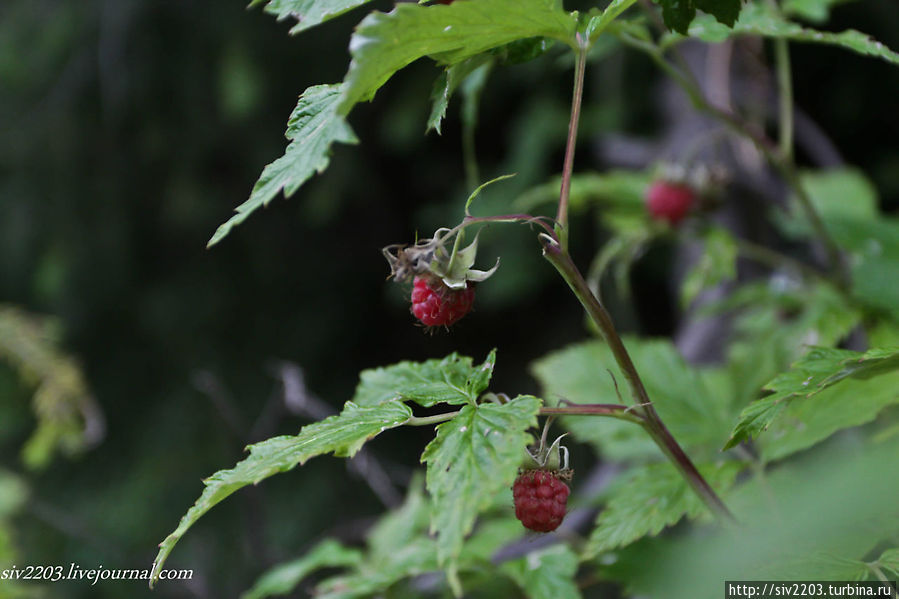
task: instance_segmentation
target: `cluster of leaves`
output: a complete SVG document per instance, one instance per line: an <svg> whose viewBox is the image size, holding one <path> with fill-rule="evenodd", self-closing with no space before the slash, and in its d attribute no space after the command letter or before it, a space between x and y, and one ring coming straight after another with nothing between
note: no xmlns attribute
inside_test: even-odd
<svg viewBox="0 0 899 599"><path fill-rule="evenodd" d="M499 550L521 537L521 528L511 517L510 485L544 400L528 395L509 400L486 393L495 363L493 352L481 365L455 354L438 361L406 362L363 372L356 392L340 414L304 427L296 436L281 436L252 445L245 460L208 478L202 495L160 547L157 571L182 536L203 514L235 491L327 453L347 458L386 429L433 422L412 410L457 405L422 454L427 494L414 482L403 507L385 516L370 532L365 550L325 540L301 557L267 572L244 597L255 598L287 593L319 569L339 568L342 572L318 582L314 593L327 597L365 597L394 588L401 597L477 588L507 596L509 584L534 597L579 597L574 575L585 568L649 596L679 594L674 580L691 573L690 596L711 596L721 589L701 586L724 571L731 577L873 577L896 568L899 516L890 498L898 491L895 478L877 476L894 453L899 427L876 429L899 399L899 355L897 279L899 224L878 214L871 186L854 170L803 173L800 178L828 232L849 257L850 279L846 285L822 273L786 267L786 284L748 283L705 310L735 314L735 332L723 365L703 367L688 366L670 341L627 338L625 343L662 420L742 521L740 564L733 558L734 532L707 527L704 506L641 428L623 420L564 416L562 425L603 459L629 467L606 490L582 500L604 505L584 544L550 546L507 560ZM327 164L332 143L357 143L345 119L355 104L371 99L395 72L421 57L431 57L441 67L427 128L439 130L452 95L461 88L471 102L494 65L531 59L558 42L578 51L602 39L634 46L660 57L687 36L714 43L742 34L834 45L899 64L899 55L857 31L819 32L789 20L793 16L820 21L831 3L826 0L775 3L731 0L660 0L662 15L672 32L655 37L642 19L621 16L636 0L614 0L602 11L567 13L556 0L460 0L449 6L401 4L389 13L374 12L361 21L350 43L352 61L343 83L310 87L302 95L288 125L286 154L265 169L247 202L214 234L210 246L283 190L287 197ZM613 263L621 289L626 287L628 268L655 239L696 240L706 249L681 286L681 301L688 307L708 289L736 279L738 257L752 249L727 230L707 224L691 224L680 234L648 221L642 208L649 172L580 173L571 179L571 212L598 205L612 238L598 254L591 270L596 286ZM615 400L622 375L607 345L597 341L573 345L536 361L532 369L546 397L582 405ZM263 0L266 12L300 21L291 31L301 31L366 3L358 0ZM799 452L830 439L825 448L846 438L835 433L871 423L848 453L835 458L823 448L831 469ZM801 218L782 214L774 218L786 236L808 243L815 234ZM859 326L864 326L874 349L859 353L834 348ZM558 180L530 190L518 200L526 210L556 196ZM683 535L659 533L685 519L695 522ZM829 525L800 517L817 505ZM832 489L840 501L826 502L817 497L820 486ZM785 528L771 525L771 514L795 524ZM653 576L642 576L648 560L653 563Z"/></svg>
<svg viewBox="0 0 899 599"><path fill-rule="evenodd" d="M386 430L406 424L417 424L409 402L425 409L440 405L463 406L451 418L438 426L435 439L423 450L422 461L427 464L427 488L431 498L431 532L435 534L434 562L447 570L450 582L458 589L457 572L464 539L472 529L478 514L487 509L510 488L530 437L527 430L535 426L541 400L531 396L520 396L510 400L483 400L482 395L487 388L496 361L493 351L481 365L474 365L471 359L453 354L441 360L430 360L422 363L404 362L388 367L363 372L353 399L347 402L341 413L305 427L295 436L276 437L249 447L250 456L231 469L221 471L206 479L204 493L184 517L176 530L162 542L156 562L157 572L179 539L208 510L237 490L304 463L313 457L329 453L350 458L368 441Z"/></svg>

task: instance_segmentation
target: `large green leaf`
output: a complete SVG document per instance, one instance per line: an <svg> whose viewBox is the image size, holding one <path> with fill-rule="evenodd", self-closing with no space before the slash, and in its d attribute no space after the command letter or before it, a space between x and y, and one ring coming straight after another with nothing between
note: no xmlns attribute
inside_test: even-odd
<svg viewBox="0 0 899 599"><path fill-rule="evenodd" d="M563 10L559 0L479 0L475 2L457 2L450 5L427 6L407 3L399 4L389 13L373 12L361 22L350 42L352 61L346 77L339 112L344 116L357 102L371 99L379 88L397 71L419 58L434 55L442 64L455 64L490 49L521 39L541 36L574 44L576 18Z"/></svg>
<svg viewBox="0 0 899 599"><path fill-rule="evenodd" d="M241 595L241 599L261 599L268 597L287 594L293 591L301 581L314 571L325 567L346 566L354 565L360 562L362 555L359 550L345 547L333 539L327 539L316 546L303 556L299 558L276 566L265 573L256 581L251 589Z"/></svg>
<svg viewBox="0 0 899 599"><path fill-rule="evenodd" d="M404 361L390 366L362 371L353 401L359 405L370 406L398 399L413 401L427 408L438 403L458 404L473 403L487 387L495 365L496 353L493 349L481 365L474 366L471 359L454 353L442 359L434 359L423 362Z"/></svg>
<svg viewBox="0 0 899 599"><path fill-rule="evenodd" d="M249 446L250 455L231 469L217 472L204 481L205 488L200 497L182 518L176 530L162 542L155 562L152 583L177 542L197 520L215 505L236 491L248 485L255 484L275 474L289 470L313 457L332 452L339 457L351 457L369 440L385 430L401 425L411 417L411 410L405 404L394 402L362 407L348 401L341 413L304 427L297 436L280 436Z"/></svg>
<svg viewBox="0 0 899 599"><path fill-rule="evenodd" d="M615 489L607 505L600 513L588 543L586 554L592 556L629 544L646 535L656 535L665 528L673 525L685 516L692 518L698 517L708 509L699 497L687 484L679 472L668 461L645 466L632 475L628 481ZM699 469L709 484L720 494L732 486L736 476L746 465L738 462L722 462L717 464L700 465Z"/></svg>
<svg viewBox="0 0 899 599"><path fill-rule="evenodd" d="M768 431L757 440L763 462L780 459L812 446L841 430L861 425L874 420L886 406L899 404L899 372L894 372L868 380L847 380L820 392L810 401L792 401L769 426Z"/></svg>
<svg viewBox="0 0 899 599"><path fill-rule="evenodd" d="M894 546L880 544L899 533L899 512L896 501L899 491L899 478L893 475L899 448L898 443L870 443L861 438L854 438L806 453L768 470L765 475L748 478L727 495L727 502L739 521L739 525L716 528L682 527L677 534L642 541L616 553L617 560L602 575L627 582L625 596L662 597L669 599L721 599L723 580L849 580L860 573L857 563L878 555L872 550Z"/></svg>
<svg viewBox="0 0 899 599"><path fill-rule="evenodd" d="M455 418L437 427L437 436L427 447L422 455L422 461L427 463L427 488L432 497L433 507L430 529L437 534L438 556L441 564L448 568L451 584L454 578L455 562L461 551L464 537L471 531L477 515L492 503L496 495L508 491L514 479L529 437L526 431L536 425L536 417L542 401L531 396L521 396L504 404L465 405Z"/></svg>
<svg viewBox="0 0 899 599"><path fill-rule="evenodd" d="M872 308L899 314L899 286L894 283L899 277L899 219L879 214L877 190L862 172L850 167L823 171L805 171L800 174L801 181L830 234L840 246L851 254L852 291L854 296ZM813 235L805 223L797 217L780 223L788 233L808 236Z"/></svg>
<svg viewBox="0 0 899 599"><path fill-rule="evenodd" d="M289 197L316 172L320 173L326 169L329 163L331 145L336 142L351 144L357 143L357 139L347 123L335 112L343 90L342 84L319 85L308 88L301 96L289 119L286 136L290 141L283 156L266 166L252 191L249 199L236 208L236 214L218 228L208 243L209 247L219 242L237 225L241 223L254 211L269 204L278 193L283 190L285 197Z"/></svg>
<svg viewBox="0 0 899 599"><path fill-rule="evenodd" d="M693 21L689 29L689 35L711 43L721 42L734 35L752 35L785 39L800 42L818 43L838 46L862 54L881 58L899 66L899 54L867 35L855 30L848 30L838 33L819 31L803 27L786 19L767 3L751 3L744 7L732 30L709 17L699 16Z"/></svg>
<svg viewBox="0 0 899 599"><path fill-rule="evenodd" d="M578 556L566 545L560 544L529 553L524 557L502 564L500 571L514 580L530 599L577 599L582 596L574 578L578 568Z"/></svg>
<svg viewBox="0 0 899 599"><path fill-rule="evenodd" d="M670 341L626 338L625 343L657 411L674 436L683 446L713 454L726 439L726 432L735 414L730 396L716 392L705 373L686 364ZM614 379L619 382L621 394L627 394L626 379L620 371L608 347L603 342L596 341L575 345L553 353L533 363L532 370L543 387L545 397L562 399L577 403L621 403L616 393ZM587 418L578 416L563 418L565 425L578 439L594 443L605 456L612 459L643 458L658 455L658 449L642 428L632 423L608 418Z"/></svg>
<svg viewBox="0 0 899 599"><path fill-rule="evenodd" d="M730 448L761 433L795 400L810 398L847 378L870 378L899 368L899 349L876 349L863 353L820 347L812 349L787 371L779 375L764 387L773 394L752 403L744 409L725 447ZM826 411L827 436L835 430L833 425L853 426L869 420L887 403L899 399L899 392L890 390L889 385L873 384L864 387L867 392L879 391L884 386L883 393L877 393L878 400L872 402L859 388L827 396L830 400L811 410L839 409L836 413Z"/></svg>
<svg viewBox="0 0 899 599"><path fill-rule="evenodd" d="M265 5L265 12L276 15L279 21L289 18L293 18L299 22L290 29L290 34L296 34L340 15L352 9L365 4L372 0L253 0L248 7L253 7L261 4Z"/></svg>

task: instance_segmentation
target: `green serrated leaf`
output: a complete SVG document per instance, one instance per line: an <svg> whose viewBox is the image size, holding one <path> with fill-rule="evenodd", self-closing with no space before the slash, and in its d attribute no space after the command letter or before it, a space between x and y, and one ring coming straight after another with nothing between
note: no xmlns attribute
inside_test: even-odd
<svg viewBox="0 0 899 599"><path fill-rule="evenodd" d="M351 457L369 440L385 430L396 427L406 422L413 415L408 406L399 402L389 402L371 406L360 406L348 401L341 413L303 427L298 435L275 437L248 447L250 455L231 469L217 472L204 481L205 489L197 501L182 518L176 530L163 541L155 561L151 581L152 586L171 551L179 540L198 519L218 503L236 491L248 485L255 484L273 475L290 470L316 456L332 452L339 457Z"/></svg>
<svg viewBox="0 0 899 599"><path fill-rule="evenodd" d="M360 375L360 380L352 401L361 406L374 406L396 400L413 401L424 407L430 407L440 403L455 405L474 402L487 387L495 365L496 355L494 349L481 365L475 366L471 358L454 353L444 358L417 362L404 361L387 367L365 370Z"/></svg>
<svg viewBox="0 0 899 599"><path fill-rule="evenodd" d="M865 55L877 57L899 66L899 53L893 51L880 42L856 30L848 30L838 33L826 32L809 29L788 20L767 3L750 3L743 8L733 30L709 17L700 15L696 17L689 29L689 35L711 43L717 43L736 35L751 35L785 39L799 42L818 43L838 46ZM665 43L678 41L675 37Z"/></svg>
<svg viewBox="0 0 899 599"><path fill-rule="evenodd" d="M314 571L326 567L349 566L357 564L361 561L362 555L359 550L345 547L335 540L327 539L317 545L303 556L299 558L276 566L269 570L260 577L249 590L241 595L241 599L259 599L279 595L285 595L293 591L301 581Z"/></svg>
<svg viewBox="0 0 899 599"><path fill-rule="evenodd" d="M696 518L708 509L675 468L668 462L647 465L634 473L629 480L614 491L607 505L599 514L596 527L590 537L585 554L591 557L631 543L647 535L655 536L666 527L674 525L683 517ZM739 462L723 462L716 464L699 465L699 470L712 487L720 494L732 487L737 474L747 466Z"/></svg>
<svg viewBox="0 0 899 599"><path fill-rule="evenodd" d="M486 54L481 54L459 63L446 67L435 82L431 97L433 103L431 112L427 124L427 131L434 129L439 135L441 132L441 124L447 110L450 98L459 86L469 79L483 79L485 74L491 67L493 63L493 57Z"/></svg>
<svg viewBox="0 0 899 599"><path fill-rule="evenodd" d="M870 380L849 380L819 393L811 401L793 401L786 405L769 426L767 433L758 439L761 458L765 461L778 460L810 447L841 430L861 425L874 420L886 406L899 404L899 373L895 372Z"/></svg>
<svg viewBox="0 0 899 599"><path fill-rule="evenodd" d="M796 399L809 399L846 378L865 379L899 369L899 349L877 349L864 353L815 346L789 369L779 375L764 387L774 393L755 402L744 409L724 449L733 447L741 442L757 436L769 426ZM856 425L869 420L885 405L899 399L899 392L893 392L887 383L883 393L877 393L876 400L869 401L869 394L857 395L860 388L828 394L824 403L820 404L821 413L817 415L818 419L825 415L828 426L821 428L816 427L810 431L804 425L805 435L812 435L817 441L817 432L828 435L839 428ZM882 384L862 385L869 393L881 390ZM785 449L773 453L773 458L784 454ZM858 403L851 401L852 397L859 397ZM818 411L812 406L810 416ZM848 402L842 399L846 394Z"/></svg>
<svg viewBox="0 0 899 599"><path fill-rule="evenodd" d="M624 340L633 361L638 367L649 396L660 416L677 440L686 447L713 455L726 438L726 431L736 413L730 395L718 393L716 388L709 387L709 379L701 371L686 364L669 340L643 340L626 336ZM574 345L548 355L533 364L532 371L541 384L546 398L563 399L576 403L623 403L617 397L614 380L618 381L621 393L627 393L626 379L618 368L609 348L602 341ZM604 418L563 417L564 426L577 438L594 444L605 457L616 460L658 456L658 449L642 428L629 422Z"/></svg>
<svg viewBox="0 0 899 599"><path fill-rule="evenodd" d="M726 229L718 228L712 228L704 236L704 247L700 257L693 266L684 279L681 289L681 304L684 308L689 307L702 291L710 288L735 278L736 274L737 245L733 237Z"/></svg>
<svg viewBox="0 0 899 599"><path fill-rule="evenodd" d="M511 578L527 595L530 599L579 599L582 595L574 579L579 563L577 555L566 545L555 545L547 548L531 552L524 557L502 564L500 571Z"/></svg>
<svg viewBox="0 0 899 599"><path fill-rule="evenodd" d="M249 4L250 8L263 4L265 12L276 16L279 21L291 18L295 19L299 22L291 28L290 33L296 34L341 15L359 6L366 4L372 0L254 0Z"/></svg>
<svg viewBox="0 0 899 599"><path fill-rule="evenodd" d="M460 554L465 536L471 531L478 514L489 506L498 493L509 492L524 450L529 440L526 430L536 425L536 417L542 401L531 396L520 396L505 404L466 405L455 418L437 427L437 437L426 447L421 460L427 464L427 487L433 502L431 529L437 536L437 550L440 563L451 571Z"/></svg>
<svg viewBox="0 0 899 599"><path fill-rule="evenodd" d="M248 200L236 208L236 214L218 228L206 247L211 247L223 239L234 227L241 223L254 211L269 204L282 189L285 197L289 197L316 172L321 173L328 167L332 143L356 144L358 140L344 119L337 115L336 108L345 87L340 84L319 85L308 88L301 96L289 119L286 136L290 141L283 156L266 166L255 185Z"/></svg>
<svg viewBox="0 0 899 599"><path fill-rule="evenodd" d="M425 6L414 4L399 4L389 13L372 13L360 23L350 42L352 61L347 75L338 114L345 115L358 102L371 99L377 91L395 72L422 57L436 55L440 63L453 65L490 49L521 39L542 36L572 44L577 20L564 10L558 0L479 0L475 2L459 2L448 5Z"/></svg>
<svg viewBox="0 0 899 599"><path fill-rule="evenodd" d="M876 563L881 567L892 571L894 575L899 576L899 548L895 548L893 549L888 549L881 554Z"/></svg>

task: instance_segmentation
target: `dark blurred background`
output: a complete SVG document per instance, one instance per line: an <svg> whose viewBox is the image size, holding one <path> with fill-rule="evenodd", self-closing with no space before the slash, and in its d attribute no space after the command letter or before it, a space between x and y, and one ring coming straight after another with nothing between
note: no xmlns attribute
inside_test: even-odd
<svg viewBox="0 0 899 599"><path fill-rule="evenodd" d="M353 27L371 6L292 38L287 24L237 2L198 0L5 0L0 6L0 303L57 318L61 350L77 358L106 425L98 445L38 469L24 467L19 451L36 425L30 402L35 387L11 364L0 362L0 467L26 482L28 501L8 519L11 541L5 556L17 563L144 568L202 489L200 479L239 460L246 443L298 430L309 418L285 408L283 378L302 369L306 391L334 411L351 397L359 370L405 359L424 359L458 351L480 360L494 346L500 350L494 389L510 393L537 392L526 366L549 350L586 336L579 308L540 256L533 235L524 227L490 231L483 237L482 267L502 253L504 266L477 299L476 312L450 332L427 335L413 324L402 291L385 280L388 270L378 248L457 222L466 196L458 103L452 104L442 136L424 133L436 66L421 60L397 75L370 104L357 106L350 119L362 145L336 147L329 170L313 179L288 201L278 198L209 251L204 246L213 232L247 196L263 166L283 153L286 120L303 88L342 79L348 63L347 43ZM347 471L345 461L319 457L300 469L239 493L203 518L177 546L167 566L195 570L191 584L162 582L153 597L234 597L269 565L300 553L326 534L355 540L391 498ZM834 49L792 45L797 105L829 135L845 162L861 167L873 178L887 211L899 207L899 78L887 63ZM482 180L510 171L520 173L501 194L486 194L485 211L559 171L570 97L571 61L557 48L531 63L494 70L485 90L477 139ZM667 123L659 75L645 58L615 49L590 69L578 168L608 167L601 141L612 135L653 145ZM657 281L665 257L650 254L633 274L638 296L653 298L620 312L623 328L657 336L674 332L676 300ZM857 28L899 49L899 6L892 0L839 4L827 29ZM371 444L374 458L400 493L430 432L397 431ZM32 597L149 597L144 583L59 583L28 591ZM591 224L574 226L575 253L587 259L600 241ZM388 11L389 1L371 5Z"/></svg>

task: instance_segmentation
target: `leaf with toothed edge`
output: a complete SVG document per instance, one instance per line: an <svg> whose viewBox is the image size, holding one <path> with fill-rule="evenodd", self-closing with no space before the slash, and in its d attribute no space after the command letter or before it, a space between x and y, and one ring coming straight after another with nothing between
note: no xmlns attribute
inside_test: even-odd
<svg viewBox="0 0 899 599"><path fill-rule="evenodd" d="M453 353L444 358L417 362L405 361L385 367L365 370L360 375L360 380L352 401L361 406L373 406L396 400L413 401L426 408L441 403L456 405L475 402L488 385L496 362L495 348L488 355L482 364L474 366L472 358Z"/></svg>
<svg viewBox="0 0 899 599"><path fill-rule="evenodd" d="M410 408L402 403L394 401L374 406L360 406L348 401L341 413L303 427L298 435L275 437L248 447L250 455L231 469L217 472L204 481L205 488L200 497L182 518L176 530L162 542L154 564L150 585L154 584L168 556L178 541L197 520L218 503L245 486L254 485L273 475L290 470L316 456L332 452L339 457L351 457L369 440L385 430L402 425L413 415Z"/></svg>
<svg viewBox="0 0 899 599"><path fill-rule="evenodd" d="M456 588L459 582L455 576L456 563L461 553L464 538L472 529L478 514L491 505L498 493L509 491L525 449L529 441L528 429L536 425L541 400L532 396L520 396L504 404L465 405L455 418L438 426L436 438L429 444L422 455L422 461L427 463L427 487L433 502L431 529L437 536L437 550L440 564L446 568L450 584Z"/></svg>
<svg viewBox="0 0 899 599"><path fill-rule="evenodd" d="M419 58L432 55L442 64L450 65L459 63L485 51L525 38L545 37L571 44L575 42L576 17L565 11L559 0L479 0L458 2L448 5L425 6L407 3L399 4L389 13L376 12L369 15L360 23L350 42L352 62L344 80L346 84L338 112L345 116L356 103L371 99L379 88L396 72Z"/></svg>
<svg viewBox="0 0 899 599"><path fill-rule="evenodd" d="M314 174L323 172L328 167L331 147L336 142L354 145L358 141L348 124L335 112L343 88L342 84L312 86L303 93L289 119L286 136L290 141L284 155L265 167L254 187L248 200L236 208L236 214L218 228L206 247L211 247L220 241L236 226L244 221L253 211L268 205L283 189L284 196L289 197Z"/></svg>
<svg viewBox="0 0 899 599"><path fill-rule="evenodd" d="M264 11L277 17L279 21L292 18L299 22L290 29L290 34L296 34L341 15L357 7L366 4L372 0L254 0L248 5L248 9L260 5L265 5Z"/></svg>

